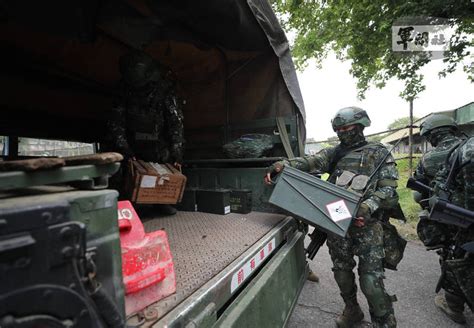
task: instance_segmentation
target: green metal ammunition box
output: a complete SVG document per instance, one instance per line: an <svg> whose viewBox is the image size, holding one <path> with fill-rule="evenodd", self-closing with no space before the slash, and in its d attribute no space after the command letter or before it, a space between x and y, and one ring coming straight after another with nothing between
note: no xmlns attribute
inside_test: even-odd
<svg viewBox="0 0 474 328"><path fill-rule="evenodd" d="M230 197L230 202L231 212L245 214L251 212L252 208L252 191L250 190L231 190Z"/></svg>
<svg viewBox="0 0 474 328"><path fill-rule="evenodd" d="M186 188L183 193L183 196L181 202L177 204L177 209L181 211L188 211L193 212L197 211L196 193L196 189L192 188Z"/></svg>
<svg viewBox="0 0 474 328"><path fill-rule="evenodd" d="M226 189L206 190L202 190L200 189L196 191L197 209L198 211L203 212L224 215L230 213L230 190Z"/></svg>
<svg viewBox="0 0 474 328"><path fill-rule="evenodd" d="M269 202L285 210L302 219L311 225L316 226L329 233L344 237L345 236L360 203L360 196L328 182L319 179L309 174L291 167L286 167L280 175L270 198Z"/></svg>

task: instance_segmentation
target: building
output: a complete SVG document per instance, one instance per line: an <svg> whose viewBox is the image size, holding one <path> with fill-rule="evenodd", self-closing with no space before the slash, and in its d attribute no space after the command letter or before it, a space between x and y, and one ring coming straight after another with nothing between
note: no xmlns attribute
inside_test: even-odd
<svg viewBox="0 0 474 328"><path fill-rule="evenodd" d="M314 142L307 142L305 145L305 155L313 155L317 153L324 148L324 142L316 142L312 141Z"/></svg>
<svg viewBox="0 0 474 328"><path fill-rule="evenodd" d="M459 126L460 130L470 136L474 136L474 102L472 102L453 110L436 112L427 115L414 122L414 125L418 128L413 128L413 153L422 153L430 149L431 147L419 134L420 130L418 127L429 117L435 114L443 114L451 117L456 121ZM409 136L409 129L405 128L390 134L381 140L382 143L395 145L401 138L402 140L400 143L393 151L395 153L409 153L409 144L408 140Z"/></svg>

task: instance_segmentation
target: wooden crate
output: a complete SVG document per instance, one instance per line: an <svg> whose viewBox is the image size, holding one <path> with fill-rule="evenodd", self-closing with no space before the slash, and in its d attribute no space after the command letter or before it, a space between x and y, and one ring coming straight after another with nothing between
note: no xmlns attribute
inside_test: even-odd
<svg viewBox="0 0 474 328"><path fill-rule="evenodd" d="M140 204L176 204L181 201L186 183L186 177L171 164L163 164L146 162L141 160L129 162L129 173L128 182L130 193L130 200L135 203Z"/></svg>

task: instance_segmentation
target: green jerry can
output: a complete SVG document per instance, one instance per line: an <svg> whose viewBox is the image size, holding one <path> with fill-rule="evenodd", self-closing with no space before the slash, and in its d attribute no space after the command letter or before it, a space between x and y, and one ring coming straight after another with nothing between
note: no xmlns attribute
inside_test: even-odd
<svg viewBox="0 0 474 328"><path fill-rule="evenodd" d="M361 197L354 193L301 171L291 167L285 167L279 176L269 201L272 204L292 214L310 225L315 226L329 233L344 237L349 229L352 219L357 211Z"/></svg>
<svg viewBox="0 0 474 328"><path fill-rule="evenodd" d="M91 256L88 269L93 273L97 290L101 287L101 293L113 302L108 303L116 308L115 316L125 318L124 291L122 272L121 253L117 214L117 201L118 193L113 190L80 190L67 186L33 186L40 182L55 183L58 179L62 183L70 179L74 180L79 176L83 180L87 177L96 179L99 175L104 174L105 178L117 171L119 163L103 165L82 165L71 167L31 172L10 172L0 173L0 220L2 213L13 213L19 217L27 217L32 210L51 206L47 204L64 204L64 214L58 215L61 220L73 223L84 231L84 241L73 247L84 248L83 254L76 256L80 262ZM31 219L32 225L24 228L20 234L32 235L37 227ZM49 261L49 257L45 256L44 260L47 267L51 267L51 272L57 270ZM38 283L22 287L21 282L14 289L27 288L38 288ZM76 289L75 283L67 283L68 277L64 276L62 284ZM91 275L79 268L74 276ZM37 222L42 222L43 218L48 212L39 212ZM55 221L45 226L48 231L53 231ZM9 182L2 189L2 177ZM55 246L51 243L52 233L49 241L47 237L44 242ZM35 247L34 236L29 247ZM28 187L26 181L37 182ZM14 238L13 234L1 238ZM17 180L20 188L14 188ZM18 249L27 249L21 245L18 245ZM70 253L80 253L76 249ZM51 287L58 290L63 287ZM68 220L62 220L65 215ZM51 278L45 277L45 281ZM93 172L92 176L87 174Z"/></svg>

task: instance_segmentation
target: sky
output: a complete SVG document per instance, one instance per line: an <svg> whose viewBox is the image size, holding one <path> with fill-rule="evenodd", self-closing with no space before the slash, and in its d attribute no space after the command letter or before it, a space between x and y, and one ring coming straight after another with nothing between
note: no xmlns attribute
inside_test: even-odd
<svg viewBox="0 0 474 328"><path fill-rule="evenodd" d="M372 87L367 91L365 100L357 100L356 80L349 74L350 62L340 62L334 55L330 55L322 64L322 69L317 69L314 64L308 66L303 72L298 72L298 78L306 110L306 120L307 138L313 138L318 141L326 139L335 135L331 127L330 121L338 109L349 106L357 106L366 110L372 122L371 126L365 130L366 135L386 130L387 126L398 118L409 116L409 104L398 96L403 89L403 82L393 79L382 89ZM443 66L442 60L434 60L421 71L425 76L425 82L426 88L413 103L414 109L414 116L422 117L429 113L454 109L474 101L474 83L470 83L461 68L441 80L436 73L441 70Z"/></svg>

